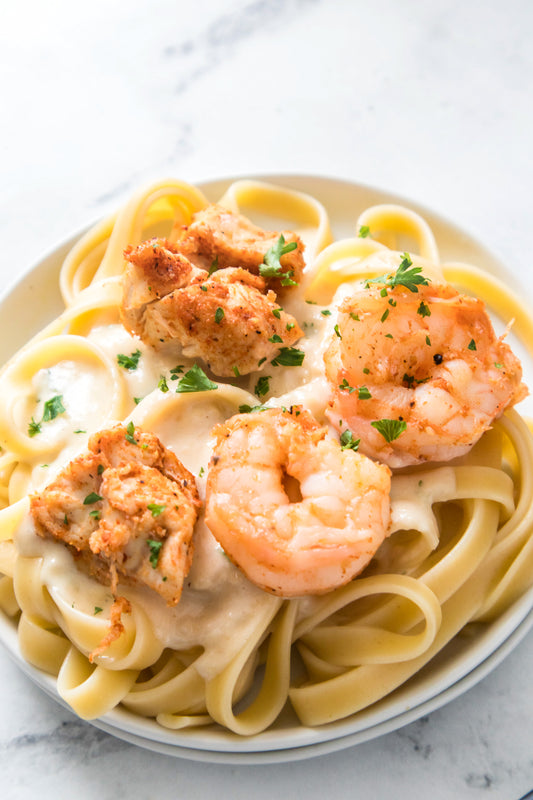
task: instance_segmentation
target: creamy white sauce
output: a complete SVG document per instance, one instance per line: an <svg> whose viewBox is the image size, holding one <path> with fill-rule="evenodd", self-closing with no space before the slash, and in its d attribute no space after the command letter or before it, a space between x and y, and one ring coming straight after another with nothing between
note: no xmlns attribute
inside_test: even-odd
<svg viewBox="0 0 533 800"><path fill-rule="evenodd" d="M129 356L139 350L141 354L136 370L118 370L131 405L133 421L156 434L180 459L195 476L201 497L205 496L205 478L213 444L212 427L238 412L239 404L300 405L310 409L322 423L330 391L324 372L323 354L334 332L337 308L332 304L330 314L322 314L327 307L307 304L297 296L284 306L298 318L306 337L294 345L306 354L301 367L268 367L240 381L249 391L222 384L215 391L176 395L171 369L181 362L185 371L192 365L185 360L159 354L129 334L117 323L92 329L87 338L105 352L115 364L119 353ZM178 651L200 646L204 650L197 663L198 670L207 678L219 672L236 654L252 630L257 616L274 615L281 601L257 588L228 559L206 526L202 513L195 527L193 562L178 605L169 608L158 594L143 587L120 587L119 591L141 606L151 620L155 635L164 646ZM36 375L35 392L42 398L62 394L67 412L48 424L47 435L63 443L57 458L45 470L38 464L32 473L30 489L39 487L82 449L88 435L73 433L78 427L92 431L102 427L108 378L73 362L61 363ZM28 516L18 531L16 542L21 555L43 558L42 577L53 598L92 616L96 607L102 608L104 618L113 599L109 589L79 570L67 548L61 543L38 537ZM435 487L427 485L423 488L409 480L393 481L393 530L415 528L426 533L428 540L435 535L431 503L435 498ZM253 395L258 376L270 374L270 390L266 398ZM300 616L310 612L317 600L308 597L301 603ZM166 394L157 386L163 375L169 390Z"/></svg>

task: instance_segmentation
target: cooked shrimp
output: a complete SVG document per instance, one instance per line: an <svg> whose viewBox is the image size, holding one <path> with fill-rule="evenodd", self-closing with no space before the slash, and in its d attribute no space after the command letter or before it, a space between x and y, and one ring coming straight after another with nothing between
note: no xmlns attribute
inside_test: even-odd
<svg viewBox="0 0 533 800"><path fill-rule="evenodd" d="M179 601L183 583L192 562L192 535L200 503L194 478L173 453L166 449L154 435L129 426L118 425L110 429L95 434L90 438L88 451L71 461L51 484L31 499L31 510L38 535L63 541L69 547L80 564L84 566L102 583L109 584L114 593L119 579L127 583L141 583L156 591L172 606Z"/></svg>
<svg viewBox="0 0 533 800"><path fill-rule="evenodd" d="M177 346L185 356L202 359L216 376L244 375L257 369L259 365L273 358L282 346L290 346L303 335L297 321L278 305L275 292L267 289L264 279L241 268L226 268L215 271L210 277L208 272L194 265L169 242L155 239L145 242L135 249L128 249L125 254L129 263L124 276L124 292L121 313L125 327L155 348L172 349Z"/></svg>
<svg viewBox="0 0 533 800"><path fill-rule="evenodd" d="M465 454L504 410L527 395L520 363L502 337L497 338L483 302L473 297L462 295L447 283L426 283L410 289L404 286L370 285L356 292L341 303L337 332L324 356L327 375L333 389L334 398L327 413L330 420L340 430L349 429L360 441L360 449L368 455L396 468L427 461L444 461Z"/></svg>
<svg viewBox="0 0 533 800"><path fill-rule="evenodd" d="M330 438L308 411L294 407L290 410L272 409L254 413L236 415L215 429L216 443L208 474L206 504L206 523L230 559L241 568L250 581L269 592L286 597L325 593L348 582L365 568L388 533L390 518L390 473L387 467L375 463L352 449L343 449L337 440Z"/></svg>
<svg viewBox="0 0 533 800"><path fill-rule="evenodd" d="M188 258L195 266L210 270L214 261L218 268L233 267L240 267L257 275L268 250L278 242L281 233L262 230L242 215L231 212L213 203L195 214L192 223L188 226L175 227L171 238L176 237L176 246L179 252ZM268 279L269 284L278 289L283 285L279 279L289 275L292 281L299 282L304 268L304 245L295 233L283 230L282 235L286 243L293 243L297 246L290 252L282 256L280 260L281 269L279 275Z"/></svg>

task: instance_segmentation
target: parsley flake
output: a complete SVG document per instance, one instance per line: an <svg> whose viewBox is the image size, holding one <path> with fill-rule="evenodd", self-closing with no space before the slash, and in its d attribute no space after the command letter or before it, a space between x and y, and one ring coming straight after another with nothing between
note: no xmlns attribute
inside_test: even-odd
<svg viewBox="0 0 533 800"><path fill-rule="evenodd" d="M124 354L118 354L117 359L118 365L129 371L133 371L137 369L141 355L141 351L137 350L128 356Z"/></svg>
<svg viewBox="0 0 533 800"><path fill-rule="evenodd" d="M169 389L165 376L161 376L159 381L158 384L158 388L164 393L168 393Z"/></svg>
<svg viewBox="0 0 533 800"><path fill-rule="evenodd" d="M161 505L154 503L149 503L147 506L148 510L151 511L152 515L154 518L161 515L166 508L166 505L163 504Z"/></svg>
<svg viewBox="0 0 533 800"><path fill-rule="evenodd" d="M387 308L384 312L381 317L381 323L385 322L387 318L389 315L389 309Z"/></svg>
<svg viewBox="0 0 533 800"><path fill-rule="evenodd" d="M291 347L282 347L278 354L270 363L274 366L301 366L305 357L305 353L297 348Z"/></svg>
<svg viewBox="0 0 533 800"><path fill-rule="evenodd" d="M413 263L408 253L403 253L403 259L395 273L384 274L373 279L366 280L365 287L370 289L370 284L375 283L384 283L386 287L393 289L399 286L403 286L413 293L418 293L418 285L429 285L429 280L422 275L422 268L412 266Z"/></svg>
<svg viewBox="0 0 533 800"><path fill-rule="evenodd" d="M339 383L339 389L340 389L344 391L348 391L350 394L356 391L356 387L352 387L348 382L346 378L345 377L340 385Z"/></svg>
<svg viewBox="0 0 533 800"><path fill-rule="evenodd" d="M217 254L212 262L207 274L211 275L212 274L219 269L219 265L218 254Z"/></svg>
<svg viewBox="0 0 533 800"><path fill-rule="evenodd" d="M210 380L202 369L195 363L185 374L180 380L176 389L176 393L189 393L194 392L216 390L219 386Z"/></svg>
<svg viewBox="0 0 533 800"><path fill-rule="evenodd" d="M476 351L477 349L476 344L474 339L471 339L468 345L468 349L471 351Z"/></svg>
<svg viewBox="0 0 533 800"><path fill-rule="evenodd" d="M148 539L147 542L150 551L149 562L154 570L157 566L163 542L151 539Z"/></svg>
<svg viewBox="0 0 533 800"><path fill-rule="evenodd" d="M85 498L83 502L84 505L89 505L97 502L103 500L103 497L98 494L95 492L90 492Z"/></svg>
<svg viewBox="0 0 533 800"><path fill-rule="evenodd" d="M358 392L358 399L362 399L363 400L367 399L371 399L372 396L370 392L367 387L363 385L363 386L359 387Z"/></svg>
<svg viewBox="0 0 533 800"><path fill-rule="evenodd" d="M375 421L371 422L371 426L375 428L383 437L389 443L396 439L405 431L407 426L406 422L402 420L385 419Z"/></svg>
<svg viewBox="0 0 533 800"><path fill-rule="evenodd" d="M267 340L270 342L273 343L281 343L284 341L283 340L278 334L275 334Z"/></svg>
<svg viewBox="0 0 533 800"><path fill-rule="evenodd" d="M251 406L247 404L239 405L239 413L243 414L244 413L252 413L269 410L269 407L259 404L260 405Z"/></svg>
<svg viewBox="0 0 533 800"><path fill-rule="evenodd" d="M28 427L28 437L32 437L36 435L41 432L41 423L35 421L33 417L32 417Z"/></svg>
<svg viewBox="0 0 533 800"><path fill-rule="evenodd" d="M428 305L422 301L421 301L417 310L417 313L423 317L427 317L431 316L431 311Z"/></svg>
<svg viewBox="0 0 533 800"><path fill-rule="evenodd" d="M334 329L335 333L338 338L342 339L342 335L339 329L339 327L337 323L334 327Z"/></svg>
<svg viewBox="0 0 533 800"><path fill-rule="evenodd" d="M297 243L293 241L286 243L283 234L280 234L278 241L271 247L267 251L264 256L263 264L259 265L259 274L264 278L282 277L282 285L286 286L291 285L296 285L296 282L292 280L293 271L284 272L280 261L281 257L297 249Z"/></svg>
<svg viewBox="0 0 533 800"><path fill-rule="evenodd" d="M126 427L126 432L125 436L126 440L132 444L137 445L137 442L134 437L135 428L134 424L131 420Z"/></svg>
<svg viewBox="0 0 533 800"><path fill-rule="evenodd" d="M282 308L276 308L272 310L273 315L278 319L280 319L281 315Z"/></svg>
<svg viewBox="0 0 533 800"><path fill-rule="evenodd" d="M51 398L44 403L44 411L43 413L42 422L47 422L53 420L60 414L65 412L66 410L62 403L63 395L58 395Z"/></svg>
<svg viewBox="0 0 533 800"><path fill-rule="evenodd" d="M350 430L346 430L341 434L340 438L341 450L352 449L355 453L358 449L360 443L360 439L354 439L352 432Z"/></svg>
<svg viewBox="0 0 533 800"><path fill-rule="evenodd" d="M262 397L269 392L269 381L272 376L263 376L258 379L255 387L254 392L258 397Z"/></svg>
<svg viewBox="0 0 533 800"><path fill-rule="evenodd" d="M322 309L320 313L324 316L330 316L332 312L328 309Z"/></svg>
<svg viewBox="0 0 533 800"><path fill-rule="evenodd" d="M362 238L366 238L370 236L371 236L370 228L366 225L359 226L358 237Z"/></svg>
<svg viewBox="0 0 533 800"><path fill-rule="evenodd" d="M102 612L103 610L104 609L98 606L95 606L94 609L94 615L96 615Z"/></svg>
<svg viewBox="0 0 533 800"><path fill-rule="evenodd" d="M214 318L216 324L220 324L225 315L224 309L221 307L217 307Z"/></svg>

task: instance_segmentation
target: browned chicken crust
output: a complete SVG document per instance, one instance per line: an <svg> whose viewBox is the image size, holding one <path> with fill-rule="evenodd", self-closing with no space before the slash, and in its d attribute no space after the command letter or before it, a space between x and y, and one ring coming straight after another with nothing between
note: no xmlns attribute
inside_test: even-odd
<svg viewBox="0 0 533 800"><path fill-rule="evenodd" d="M155 435L130 426L118 425L91 436L87 451L71 461L44 491L31 497L31 512L38 535L63 541L72 551L80 564L115 593L118 582L144 584L157 592L172 606L179 601L184 581L192 561L192 537L200 503L194 477L170 450L165 448Z"/></svg>
<svg viewBox="0 0 533 800"><path fill-rule="evenodd" d="M215 258L218 268L240 267L254 274L259 274L259 268L268 249L276 244L280 236L280 232L267 231L255 225L243 215L233 213L216 204L211 204L195 214L190 225L176 227L171 238L175 240L176 249L198 267L209 270ZM290 231L282 231L286 243L295 242L298 247L282 257L280 261L282 268L281 276L291 275L292 280L300 282L304 267L304 245L296 234ZM270 279L270 285L277 290L282 285L279 278Z"/></svg>
<svg viewBox="0 0 533 800"><path fill-rule="evenodd" d="M293 345L303 334L296 320L278 305L275 292L267 289L265 279L242 268L228 267L210 273L193 264L167 240L154 239L124 251L128 263L124 276L124 289L121 313L123 323L130 332L137 335L154 348L178 345L185 356L202 360L215 375L226 377L237 373L243 375L258 369L261 364L275 357L281 347Z"/></svg>

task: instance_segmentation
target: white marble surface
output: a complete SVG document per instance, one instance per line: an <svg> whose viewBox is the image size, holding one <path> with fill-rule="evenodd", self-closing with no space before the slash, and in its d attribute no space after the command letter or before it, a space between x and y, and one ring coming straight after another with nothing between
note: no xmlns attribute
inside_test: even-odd
<svg viewBox="0 0 533 800"><path fill-rule="evenodd" d="M3 6L0 39L2 122L0 130L0 281L6 286L65 236L121 203L136 185L167 174L193 181L238 173L310 173L343 177L389 189L424 203L460 223L502 256L508 267L531 286L531 210L533 118L533 4L528 0L441 0L373 0L229 0L127 2L123 0L94 0L84 4L63 0L23 0ZM350 797L393 798L518 798L533 786L533 638L530 634L497 670L461 698L397 732L333 755L277 766L232 766L204 765L160 755L121 742L80 721L42 694L0 650L0 791L3 798L135 798L169 797L294 798Z"/></svg>

